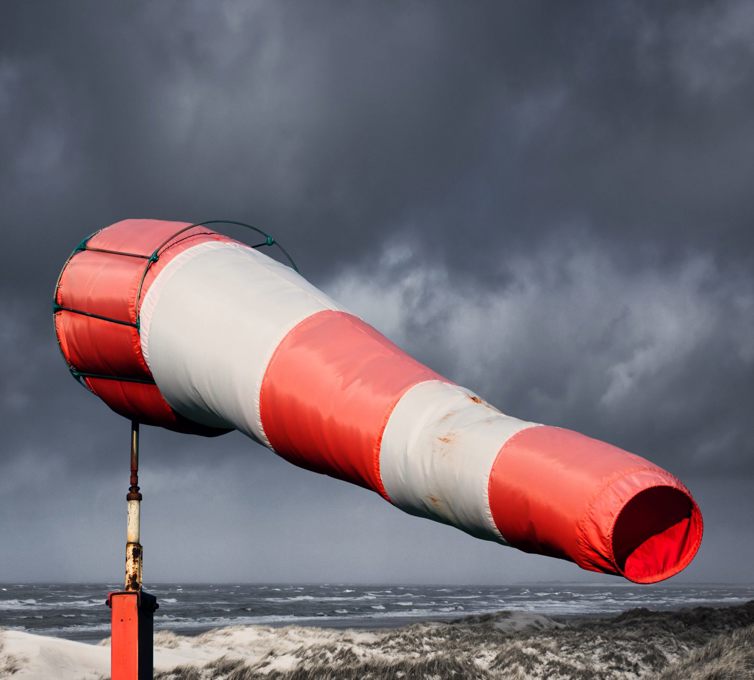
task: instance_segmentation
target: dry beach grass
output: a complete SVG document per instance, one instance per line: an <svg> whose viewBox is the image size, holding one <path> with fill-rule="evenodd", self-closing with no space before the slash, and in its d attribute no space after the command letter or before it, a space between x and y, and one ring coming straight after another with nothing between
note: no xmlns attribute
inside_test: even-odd
<svg viewBox="0 0 754 680"><path fill-rule="evenodd" d="M448 623L424 623L393 630L373 631L318 631L309 628L259 629L244 653L242 638L248 638L248 629L237 628L212 631L194 639L194 643L220 648L220 637L232 645L235 637L240 644L226 647L228 653L201 666L190 664L156 674L157 680L249 680L256 677L271 680L351 680L433 678L483 679L564 678L596 679L619 678L662 678L666 680L711 680L754 678L754 601L742 606L726 608L697 608L674 612L654 612L638 608L610 618L578 618L557 620L547 617L505 612L492 615L469 617ZM178 647L186 641L171 634L162 634L158 643Z"/></svg>

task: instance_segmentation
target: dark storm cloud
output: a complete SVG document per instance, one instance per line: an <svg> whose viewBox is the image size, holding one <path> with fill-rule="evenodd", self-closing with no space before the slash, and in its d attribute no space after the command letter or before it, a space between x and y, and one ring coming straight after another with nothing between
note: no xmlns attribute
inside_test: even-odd
<svg viewBox="0 0 754 680"><path fill-rule="evenodd" d="M26 526L54 538L56 509L98 484L120 497L124 423L72 382L59 356L50 327L50 296L59 269L71 248L94 229L130 215L193 220L228 217L262 225L286 243L306 274L446 375L469 384L515 415L577 428L648 455L682 475L752 475L749 412L754 396L754 301L751 178L754 174L754 9L747 3L343 3L269 2L51 3L17 1L0 7L0 199L4 238L0 284L4 313L0 344L3 484L7 536L22 536ZM152 475L204 470L207 454L236 467L242 460L280 489L307 474L292 470L236 436L208 442L155 431ZM279 501L287 522L308 503L324 512L361 503L358 489L338 497L331 482L313 477L316 493ZM220 504L229 516L265 504L237 489ZM178 507L193 481L181 477L161 491ZM97 508L118 503L105 494Z"/></svg>
<svg viewBox="0 0 754 680"><path fill-rule="evenodd" d="M652 4L512 5L420 4L222 3L166 3L121 6L90 3L72 7L23 3L12 4L2 27L4 136L4 189L12 198L5 206L6 219L20 220L23 243L56 245L64 253L86 230L116 216L133 214L198 215L245 214L283 232L315 271L358 256L397 230L414 230L442 252L461 252L466 263L486 251L525 247L568 225L582 225L596 238L629 244L648 239L666 255L701 247L740 257L750 237L745 207L752 168L752 59L746 27L754 22L747 4L658 11ZM60 256L39 263L54 269ZM56 218L55 235L46 226Z"/></svg>
<svg viewBox="0 0 754 680"><path fill-rule="evenodd" d="M426 264L410 245L394 243L376 256L373 266L347 270L325 286L333 295L433 366L441 366L447 377L474 388L508 413L524 418L573 428L644 454L682 475L752 473L748 425L754 377L754 281L747 271L721 268L709 254L654 267L637 264L630 272L615 265L615 258L585 238L570 236L539 245L536 258L508 254L506 283L485 286L441 263Z"/></svg>

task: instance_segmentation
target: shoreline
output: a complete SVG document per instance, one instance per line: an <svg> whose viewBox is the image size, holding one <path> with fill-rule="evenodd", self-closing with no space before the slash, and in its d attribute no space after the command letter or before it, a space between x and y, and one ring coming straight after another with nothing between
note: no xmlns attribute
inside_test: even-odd
<svg viewBox="0 0 754 680"><path fill-rule="evenodd" d="M512 608L490 611L471 612L463 614L455 612L416 615L360 617L349 616L337 617L298 617L294 620L286 620L246 623L230 623L222 625L213 625L205 623L182 623L178 625L155 622L154 634L166 632L189 638L195 638L212 631L240 627L255 627L276 629L294 627L316 630L388 631L423 624L453 624L478 618L503 614L543 616L556 622L567 624L614 619L628 612L638 610L659 613L679 613L700 608L696 603L684 606L669 608L651 608L645 607L631 608L618 612L570 612L560 613ZM56 634L34 631L20 631L45 637L73 641L96 646L108 639L109 622L101 627L102 634L97 634L92 631ZM739 604L724 602L709 602L700 606L707 609L725 609L746 605L745 601ZM20 630L8 628L4 630Z"/></svg>
<svg viewBox="0 0 754 680"><path fill-rule="evenodd" d="M667 612L637 607L615 615L584 614L548 616L532 612L506 611L448 619L414 621L408 625L366 629L353 627L234 625L192 635L163 630L155 633L155 680L209 680L235 674L239 677L263 677L272 680L325 677L350 680L354 679L435 676L489 679L506 678L628 678L659 677L673 679L701 677L703 669L726 669L724 677L751 677L754 672L754 600L741 605L713 607L685 607ZM107 639L95 645L0 628L0 671L18 680L49 677L57 680L98 679L109 676L109 647Z"/></svg>
<svg viewBox="0 0 754 680"><path fill-rule="evenodd" d="M319 628L380 630L433 621L446 622L461 617L486 614L507 610L535 613L564 620L617 615L628 609L642 607L659 611L700 606L733 606L754 599L754 586L685 584L648 588L627 585L592 587L563 583L546 586L475 586L427 586L384 584L363 585L355 584L301 586L293 584L262 585L250 584L212 585L172 584L152 584L148 591L157 596L160 607L155 616L155 630L170 630L183 635L196 636L213 629L237 625L281 626L296 625ZM0 627L95 644L109 633L109 611L105 605L104 592L114 589L107 584L35 585L12 584L0 589Z"/></svg>

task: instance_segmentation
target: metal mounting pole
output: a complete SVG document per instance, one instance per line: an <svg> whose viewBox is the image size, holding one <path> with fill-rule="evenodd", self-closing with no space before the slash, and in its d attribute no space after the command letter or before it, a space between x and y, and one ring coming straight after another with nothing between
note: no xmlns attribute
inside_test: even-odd
<svg viewBox="0 0 754 680"><path fill-rule="evenodd" d="M138 421L132 421L131 426L130 482L130 487L127 496L128 509L127 514L127 536L126 555L125 592L140 592L142 587L142 557L143 551L140 542L140 506L142 495L139 490L138 481L139 455L139 425Z"/></svg>
<svg viewBox="0 0 754 680"><path fill-rule="evenodd" d="M138 484L139 454L139 422L131 421L130 485L127 497L127 530L125 584L124 591L109 593L107 604L111 607L111 680L151 680L153 668L153 615L158 606L155 597L142 590L142 547L140 543L140 505L142 498Z"/></svg>

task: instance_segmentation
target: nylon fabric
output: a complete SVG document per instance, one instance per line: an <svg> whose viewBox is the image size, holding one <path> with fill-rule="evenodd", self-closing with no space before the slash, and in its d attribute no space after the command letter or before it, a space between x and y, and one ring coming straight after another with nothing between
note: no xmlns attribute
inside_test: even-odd
<svg viewBox="0 0 754 680"><path fill-rule="evenodd" d="M81 251L73 256L62 274L58 290L58 303L64 306L135 324L136 318L135 301L137 288L141 274L147 264L145 260L92 251Z"/></svg>
<svg viewBox="0 0 754 680"><path fill-rule="evenodd" d="M82 372L116 376L126 378L151 378L151 373L140 352L135 355L132 348L140 343L136 328L117 324L73 313L58 312L55 319L55 327L61 342L61 347L70 364Z"/></svg>
<svg viewBox="0 0 754 680"><path fill-rule="evenodd" d="M188 223L126 219L90 237L86 248L118 251L139 257L87 249L74 253L64 268L56 292L55 304L141 326L137 328L56 308L55 327L62 352L73 370L118 378L83 377L83 382L114 411L129 418L183 432L216 436L234 427L268 446L294 464L374 490L406 512L455 526L475 536L571 561L588 570L619 574L637 583L651 583L675 575L693 559L703 536L702 516L687 488L672 475L642 458L577 433L511 418L407 355L369 325L345 311L296 272L249 247L201 226L173 236ZM128 381L154 379L155 385ZM159 258L149 259L159 246Z"/></svg>
<svg viewBox="0 0 754 680"><path fill-rule="evenodd" d="M92 392L108 404L112 404L113 410L121 416L131 419L135 419L144 424L151 425L161 425L166 422L171 424L172 428L181 432L181 426L179 418L162 398L157 387L153 385L98 378L85 378L87 383Z"/></svg>
<svg viewBox="0 0 754 680"><path fill-rule="evenodd" d="M141 340L135 325L138 318L138 296L147 292L152 281L174 256L199 242L214 241L229 241L228 237L200 228L189 229L162 248L157 261L152 263L145 275L149 256L170 237L190 223L149 220L124 220L99 231L88 240L85 248L73 254L62 271L55 293L55 304L77 311L58 309L54 316L55 328L61 350L68 364L78 372L109 376L114 379L83 378L83 383L117 413L128 418L178 431L207 435L222 434L199 424L193 424L172 410L155 386L132 383L129 379L151 380L152 376L141 350ZM105 316L102 320L76 312ZM101 252L87 248L98 248L116 252Z"/></svg>
<svg viewBox="0 0 754 680"><path fill-rule="evenodd" d="M319 311L339 308L332 300L291 269L249 247L235 243L211 242L189 248L172 259L154 280L141 304L141 335L142 351L161 392L171 407L190 420L210 426L235 428L269 446L259 411L259 396L264 375L273 353L286 335L303 320Z"/></svg>
<svg viewBox="0 0 754 680"><path fill-rule="evenodd" d="M261 391L261 417L271 445L280 455L296 465L369 488L388 498L380 474L380 447L383 431L396 404L406 390L419 382L442 378L436 373L413 359L359 318L343 312L323 311L306 319L290 332L280 344L267 369Z"/></svg>
<svg viewBox="0 0 754 680"><path fill-rule="evenodd" d="M492 518L488 496L488 486L491 469L501 447L511 436L534 424L505 415L466 388L440 381L429 381L415 385L403 395L391 415L382 440L380 459L382 479L391 502L408 513L453 525L479 538L507 543Z"/></svg>
<svg viewBox="0 0 754 680"><path fill-rule="evenodd" d="M510 544L522 550L571 560L584 569L619 574L644 582L653 582L670 576L684 568L697 549L701 540L701 516L688 490L672 475L642 458L605 443L562 428L543 426L520 431L503 445L494 463L489 481L490 505L495 522ZM684 537L681 532L638 521L634 523L631 540L640 544L655 537L660 553L667 555L674 551L684 557L671 567L660 556L655 563L646 560L627 573L615 557L616 547L630 555L634 550L614 544L613 529L622 512L643 493L652 488L666 488L679 495L683 518L698 528ZM680 537L684 541L672 548L669 544ZM680 519L673 515L673 524Z"/></svg>
<svg viewBox="0 0 754 680"><path fill-rule="evenodd" d="M151 256L155 249L174 235L179 230L190 225L189 222L168 221L149 219L127 219L115 223L106 228L99 231L92 236L87 243L87 247L137 254L147 257ZM195 233L208 230L197 227L189 231ZM179 237L186 236L190 232L186 232Z"/></svg>

